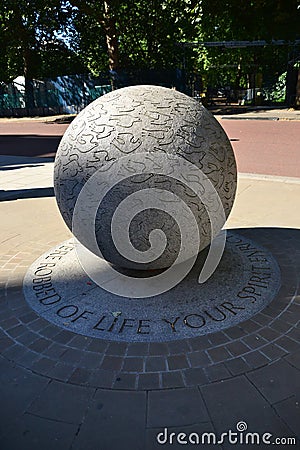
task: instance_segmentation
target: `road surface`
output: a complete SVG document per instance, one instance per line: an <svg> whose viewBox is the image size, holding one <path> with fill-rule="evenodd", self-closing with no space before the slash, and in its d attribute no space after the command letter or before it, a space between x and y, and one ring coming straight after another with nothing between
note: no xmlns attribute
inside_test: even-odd
<svg viewBox="0 0 300 450"><path fill-rule="evenodd" d="M231 120L223 118L220 122L232 142L239 172L292 177L300 177L300 121L247 120ZM0 155L36 156L54 156L61 137L69 125L30 120L1 120L0 125Z"/></svg>

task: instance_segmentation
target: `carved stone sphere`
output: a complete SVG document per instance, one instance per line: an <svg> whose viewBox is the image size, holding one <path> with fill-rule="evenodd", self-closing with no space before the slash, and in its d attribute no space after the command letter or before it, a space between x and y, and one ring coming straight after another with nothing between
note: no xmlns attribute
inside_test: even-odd
<svg viewBox="0 0 300 450"><path fill-rule="evenodd" d="M182 233L182 223L175 218L177 209L176 198L185 206L179 218L185 218L185 207L191 212L197 223L200 239L198 252L210 245L212 233L211 216L207 210L211 194L205 200L195 193L196 182L205 198L206 184L198 178L191 165L208 179L218 196L225 215L217 227L219 232L231 210L235 196L237 175L234 155L230 142L218 121L197 101L175 90L152 85L139 85L116 90L99 98L87 106L72 122L63 136L56 155L54 174L54 186L57 203L63 218L68 226L85 247L96 253L88 233L77 231L72 224L75 205L84 187L97 172L100 193L102 173L111 184L111 188L97 198L97 188L93 195L93 205L98 202L95 213L89 214L88 202L83 201L81 208L87 208L81 220L82 226L92 228L102 257L114 265L130 269L163 269L175 263L183 247L183 239L188 239L193 244L196 240L195 229ZM157 237L164 250L159 256L154 252L153 260L141 261L127 256L117 247L115 237L122 236L125 228L128 232L128 243L142 254L152 248L151 233L160 229L166 240L161 241L161 234ZM150 206L134 197L130 206L125 207L124 220L127 212L130 224L116 224L115 236L112 231L113 216L118 207L139 190L147 190ZM130 215L136 204L141 204L136 214ZM173 193L176 197L168 197L168 193ZM170 212L170 204L175 210Z"/></svg>

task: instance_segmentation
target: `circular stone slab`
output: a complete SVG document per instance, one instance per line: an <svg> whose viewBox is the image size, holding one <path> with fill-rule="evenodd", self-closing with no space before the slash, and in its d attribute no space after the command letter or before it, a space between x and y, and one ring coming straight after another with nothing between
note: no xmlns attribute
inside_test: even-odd
<svg viewBox="0 0 300 450"><path fill-rule="evenodd" d="M93 283L87 276L81 267L76 255L73 240L69 240L55 247L36 260L29 268L24 279L23 290L27 302L36 313L53 324L73 332L87 336L116 341L139 342L161 342L194 337L214 332L231 327L255 315L267 306L275 296L280 286L280 271L276 262L271 253L254 242L233 232L228 232L225 251L217 269L210 279L203 284L198 284L198 277L205 258L206 250L200 254L192 270L186 278L171 290L157 296L139 299L121 297L110 293Z"/></svg>
<svg viewBox="0 0 300 450"><path fill-rule="evenodd" d="M180 200L188 207L196 221L196 226L200 236L200 245L192 243L197 253L211 243L211 222L215 222L208 213L208 207L217 214L218 210L224 209L224 215L216 225L215 235L221 230L231 210L235 196L237 175L234 155L230 141L218 121L198 102L182 93L159 86L132 86L114 91L99 98L86 107L72 122L63 136L56 155L54 171L54 186L57 203L66 224L82 244L95 254L99 247L104 259L120 267L145 270L171 267L181 249L182 230L169 209L174 204L174 213L178 211ZM123 221L125 214L120 215L114 226L120 231L112 233L111 225L117 207L130 196L150 189L152 202L150 208L143 197L135 197L135 204L140 205L140 211L130 220L129 239L135 249L143 253L149 248L150 234L152 230L161 230L166 238L166 248L151 260L146 262L137 261L115 248L115 238L126 225ZM84 189L96 174L98 178L98 186L88 187L84 200L80 197ZM95 218L91 211L93 207L86 208L88 196L93 194L92 203L99 207ZM185 235L195 237L195 231L189 221ZM79 220L78 230L74 224L79 211L85 212ZM96 235L96 247L87 229L93 229ZM110 188L103 198L100 193L106 186L109 180ZM177 167L183 179L173 178ZM209 182L214 187L215 197L209 191ZM153 169L147 166L148 160L153 160ZM201 193L200 197L194 193L196 186ZM125 212L132 210L132 205L124 207ZM172 199L165 196L169 192L174 193ZM183 211L179 213L179 219L187 214ZM121 182L116 176L122 174ZM208 183L201 179L203 174Z"/></svg>

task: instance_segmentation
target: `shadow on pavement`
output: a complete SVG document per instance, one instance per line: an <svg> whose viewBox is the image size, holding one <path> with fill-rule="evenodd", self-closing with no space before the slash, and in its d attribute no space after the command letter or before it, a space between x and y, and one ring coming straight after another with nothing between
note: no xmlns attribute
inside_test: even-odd
<svg viewBox="0 0 300 450"><path fill-rule="evenodd" d="M91 343L100 347L87 348L86 337L77 335L74 344L74 334L41 320L33 311L27 312L22 290L25 264L17 279L12 266L12 284L6 283L9 275L3 271L6 293L1 310L3 334L0 363L1 398L0 415L2 429L0 435L0 448L4 450L68 449L151 450L162 448L177 449L182 445L159 445L156 438L166 427L178 436L180 432L202 434L215 430L219 437L224 431L233 430L240 418L253 435L276 437L296 437L295 448L299 448L300 343L299 328L299 297L295 296L300 274L297 270L300 230L285 228L246 228L233 230L270 250L282 269L282 292L270 305L250 321L242 322L238 326L225 330L227 334L215 333L208 335L210 340L190 339L188 350L183 350L181 341L173 343L171 356L161 350L161 341L150 347L138 347L139 351L134 360L154 358L164 362L164 369L155 371L157 376L151 378L151 384L139 384L145 374L143 367L132 370L130 378L123 368L104 368L102 361L121 360L123 365L131 359L129 349L136 349L134 343L118 348L118 356L107 356L113 347L111 342L94 338ZM169 369L170 358L185 358L184 351L196 362L191 369L187 364ZM177 373L181 374L179 384L162 386L159 377L166 375L171 378ZM209 349L216 357L213 364L195 358ZM240 448L265 448L264 444L237 445ZM73 283L67 270L59 279ZM137 381L138 391L132 387L132 378ZM200 448L218 448L214 444L204 445ZM22 251L18 246L15 251L21 259ZM227 441L222 450L231 448ZM233 352L231 356L226 349L228 345ZM28 255L26 246L23 255ZM279 444L277 448L288 448ZM88 361L97 363L89 366Z"/></svg>
<svg viewBox="0 0 300 450"><path fill-rule="evenodd" d="M43 164L38 164L34 165L30 164L26 165L21 165L11 166L7 167L6 165L3 167L1 167L1 161L0 163L0 171L7 171L19 169L26 168L32 168L41 167L45 165Z"/></svg>
<svg viewBox="0 0 300 450"><path fill-rule="evenodd" d="M0 135L0 155L23 156L28 156L51 157L55 156L56 151L59 144L62 136L40 135L18 135Z"/></svg>
<svg viewBox="0 0 300 450"><path fill-rule="evenodd" d="M220 114L225 115L229 115L246 114L252 112L269 112L287 109L287 105L263 106L229 105L215 104L207 106L207 109L213 114L218 115Z"/></svg>
<svg viewBox="0 0 300 450"><path fill-rule="evenodd" d="M1 155L0 153L0 170L10 170L29 167L36 168L34 167L45 166L45 163L52 162L54 161L54 157L37 157L23 156Z"/></svg>
<svg viewBox="0 0 300 450"><path fill-rule="evenodd" d="M30 189L10 190L0 190L0 202L3 201L8 201L20 199L36 198L47 197L54 197L54 189L50 187L45 187L47 188L34 188Z"/></svg>

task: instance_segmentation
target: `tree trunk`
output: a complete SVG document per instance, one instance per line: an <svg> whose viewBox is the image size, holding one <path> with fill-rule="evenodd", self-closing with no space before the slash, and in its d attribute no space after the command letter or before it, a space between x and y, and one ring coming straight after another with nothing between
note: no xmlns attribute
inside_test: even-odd
<svg viewBox="0 0 300 450"><path fill-rule="evenodd" d="M26 109L31 109L35 107L34 94L33 78L32 69L32 53L30 48L25 44L23 51L24 74L25 82L25 105Z"/></svg>
<svg viewBox="0 0 300 450"><path fill-rule="evenodd" d="M108 55L109 59L109 69L111 73L112 77L112 89L116 89L116 82L117 74L119 67L119 54L118 35L116 25L116 18L114 14L113 8L114 0L104 1L104 12L103 23L106 35L106 39Z"/></svg>
<svg viewBox="0 0 300 450"><path fill-rule="evenodd" d="M286 87L286 95L285 102L287 103L288 107L295 107L296 105L296 97L297 95L296 90L298 75L299 77L298 72L296 68L294 68L293 64L289 62L287 70Z"/></svg>
<svg viewBox="0 0 300 450"><path fill-rule="evenodd" d="M296 109L300 109L300 69L298 69L298 75L296 87L296 91L295 106Z"/></svg>

